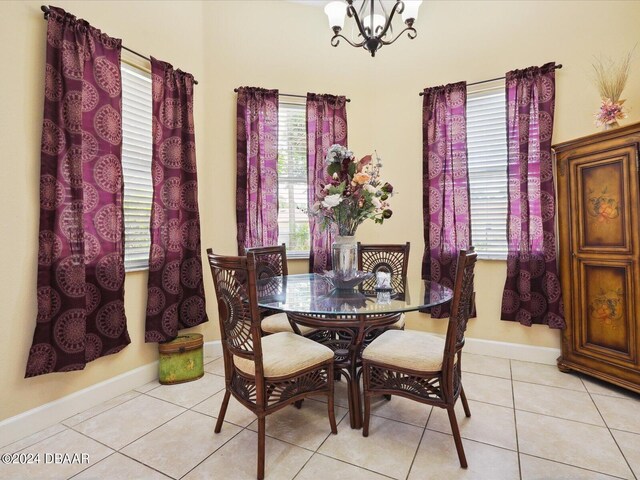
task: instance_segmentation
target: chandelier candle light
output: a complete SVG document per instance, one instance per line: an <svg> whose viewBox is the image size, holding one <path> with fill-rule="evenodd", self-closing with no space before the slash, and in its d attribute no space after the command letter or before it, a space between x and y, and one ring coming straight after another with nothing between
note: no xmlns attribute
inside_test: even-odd
<svg viewBox="0 0 640 480"><path fill-rule="evenodd" d="M352 151L336 144L331 146L326 157L327 170L329 181L320 191L309 213L319 218L322 230L335 226L339 233L332 247L333 272L328 277L337 286L349 284L353 288L352 282L362 275L357 270L357 247L355 236L358 226L368 219L372 219L377 223L381 224L393 215L388 202L393 193L393 186L381 180L380 175L382 164L379 158L373 163L371 154L357 160ZM362 276L361 281L368 277Z"/></svg>
<svg viewBox="0 0 640 480"><path fill-rule="evenodd" d="M361 47L370 52L373 58L381 46L393 44L403 33L407 32L407 36L412 39L416 38L417 33L413 25L417 17L422 0L396 0L389 14L382 0L361 0L361 4L358 10L353 6L354 0L345 1L333 1L327 4L324 10L328 17L330 26L335 34L331 40L331 46L338 47L341 38L354 47ZM353 42L341 34L345 20L345 15L354 20L359 33ZM395 13L401 14L406 26L399 34L394 37L392 23ZM381 13L376 13L376 3L379 7Z"/></svg>

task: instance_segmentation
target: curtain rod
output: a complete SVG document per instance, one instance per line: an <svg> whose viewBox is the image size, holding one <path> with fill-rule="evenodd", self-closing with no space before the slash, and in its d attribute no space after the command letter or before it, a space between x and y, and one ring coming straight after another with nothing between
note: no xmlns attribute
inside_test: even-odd
<svg viewBox="0 0 640 480"><path fill-rule="evenodd" d="M152 62L150 58L139 53L129 48L124 45L121 45L122 49L126 50L135 55L150 62ZM48 18L50 11L49 7L42 5L41 8L44 14L44 20L48 19ZM198 81L194 79L194 84L198 85Z"/></svg>
<svg viewBox="0 0 640 480"><path fill-rule="evenodd" d="M299 98L305 98L306 100L307 96L305 95L294 94L280 93L279 91L279 95L283 96ZM234 88L234 92L238 93L238 88ZM346 100L346 102L350 102L351 101L348 97Z"/></svg>
<svg viewBox="0 0 640 480"><path fill-rule="evenodd" d="M480 81L475 82L467 84L467 86L471 86L478 85L495 81L504 79L507 77L503 76L502 77L498 77L486 80ZM560 69L564 66L561 64L559 64L554 67L554 69ZM421 92L420 91L419 96L423 96L425 92Z"/></svg>

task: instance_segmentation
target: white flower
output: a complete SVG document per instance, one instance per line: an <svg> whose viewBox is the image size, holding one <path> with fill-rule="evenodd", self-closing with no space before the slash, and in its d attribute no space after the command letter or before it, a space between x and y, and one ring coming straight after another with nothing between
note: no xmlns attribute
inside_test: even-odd
<svg viewBox="0 0 640 480"><path fill-rule="evenodd" d="M332 208L340 204L343 200L340 194L332 194L334 195L330 195L326 196L322 202L322 205L326 208Z"/></svg>
<svg viewBox="0 0 640 480"><path fill-rule="evenodd" d="M364 187L364 189L368 192L372 194L375 194L376 192L376 188L370 184L366 184Z"/></svg>
<svg viewBox="0 0 640 480"><path fill-rule="evenodd" d="M371 201L374 206L376 209L380 209L382 206L382 202L376 197L372 197Z"/></svg>

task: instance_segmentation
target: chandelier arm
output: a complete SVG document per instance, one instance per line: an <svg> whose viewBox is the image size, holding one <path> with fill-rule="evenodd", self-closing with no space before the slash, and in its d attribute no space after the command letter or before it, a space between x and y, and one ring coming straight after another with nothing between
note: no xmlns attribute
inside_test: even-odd
<svg viewBox="0 0 640 480"><path fill-rule="evenodd" d="M347 10L348 16L353 17L356 24L361 35L365 41L370 37L366 33L356 10L350 2ZM350 44L356 46L360 46L364 45L364 41L360 44L355 45L344 37Z"/></svg>
<svg viewBox="0 0 640 480"><path fill-rule="evenodd" d="M392 23L392 21L396 13L401 13L404 9L404 4L399 0L394 4L394 5L383 29L376 37L380 39L384 36L389 29ZM401 32L398 36L399 36L403 33Z"/></svg>
<svg viewBox="0 0 640 480"><path fill-rule="evenodd" d="M334 35L331 39L331 44L334 48L338 46L340 42L340 38L344 39L347 43L354 47L360 47L364 46L365 41L364 41L360 43L354 43L348 39L348 38L343 35L338 33Z"/></svg>
<svg viewBox="0 0 640 480"><path fill-rule="evenodd" d="M390 45L396 42L403 34L403 33L407 32L407 36L411 39L415 39L417 36L417 32L415 28L411 27L407 27L401 31L393 40L389 41L387 41L381 40L381 44L384 45Z"/></svg>

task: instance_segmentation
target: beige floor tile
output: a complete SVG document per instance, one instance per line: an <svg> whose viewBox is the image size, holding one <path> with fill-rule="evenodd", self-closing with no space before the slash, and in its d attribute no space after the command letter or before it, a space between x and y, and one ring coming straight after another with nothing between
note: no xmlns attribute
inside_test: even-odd
<svg viewBox="0 0 640 480"><path fill-rule="evenodd" d="M300 410L291 405L280 410L266 417L266 434L277 439L311 450L316 450L331 433L329 421L327 404L319 402L304 402ZM339 422L349 411L341 407L335 407L336 422ZM257 419L247 428L257 432ZM341 428L348 428L347 424Z"/></svg>
<svg viewBox="0 0 640 480"><path fill-rule="evenodd" d="M468 440L462 440L468 465L467 469L461 469L454 441L452 436L432 431L426 430L421 442L408 479L412 480L469 479L514 480L519 478L518 459L516 452Z"/></svg>
<svg viewBox="0 0 640 480"><path fill-rule="evenodd" d="M222 357L223 353L222 346L220 342L215 344L211 344L206 346L205 351L206 354L204 358L204 364L208 363L213 360Z"/></svg>
<svg viewBox="0 0 640 480"><path fill-rule="evenodd" d="M631 391L607 382L602 381L593 377L582 375L583 382L586 388L590 393L621 398L640 399L640 394Z"/></svg>
<svg viewBox="0 0 640 480"><path fill-rule="evenodd" d="M211 480L212 478L240 480L255 480L257 468L257 434L248 430L245 429L188 474L182 480ZM313 452L278 440L267 436L265 451L265 480L290 480L296 475L311 456Z"/></svg>
<svg viewBox="0 0 640 480"><path fill-rule="evenodd" d="M343 480L347 479L352 480L383 480L389 478L371 471L319 454L314 455L295 478L297 480Z"/></svg>
<svg viewBox="0 0 640 480"><path fill-rule="evenodd" d="M123 453L141 462L174 478L182 477L216 450L241 431L241 428L228 423L224 424L220 433L214 433L216 419L196 412L187 411L156 429L122 449ZM175 455L168 455L168 452L175 452Z"/></svg>
<svg viewBox="0 0 640 480"><path fill-rule="evenodd" d="M586 391L586 390L579 376L574 373L564 373L559 371L557 367L549 365L511 360L513 381L519 381L539 384L569 389L579 391Z"/></svg>
<svg viewBox="0 0 640 480"><path fill-rule="evenodd" d="M162 385L146 394L187 408L192 407L225 388L224 378L214 375L205 373L203 377L195 381L172 385Z"/></svg>
<svg viewBox="0 0 640 480"><path fill-rule="evenodd" d="M619 447L637 478L640 478L640 435L616 430L611 430L612 433Z"/></svg>
<svg viewBox="0 0 640 480"><path fill-rule="evenodd" d="M84 411L63 421L62 423L67 426L71 427L110 409L134 398L141 394L140 392L133 390L131 391L113 398L94 407Z"/></svg>
<svg viewBox="0 0 640 480"><path fill-rule="evenodd" d="M472 373L463 373L462 377L462 381L466 395L468 399L475 400L502 406L513 408L513 398L511 380Z"/></svg>
<svg viewBox="0 0 640 480"><path fill-rule="evenodd" d="M527 455L520 454L520 460L522 480L612 480L616 478L611 476L551 461Z"/></svg>
<svg viewBox="0 0 640 480"><path fill-rule="evenodd" d="M349 428L349 420L347 416L338 426L338 435L330 435L317 452L394 478L405 478L408 472L422 434L422 428L378 417L372 415L368 438L363 437L361 429L356 430Z"/></svg>
<svg viewBox="0 0 640 480"><path fill-rule="evenodd" d="M158 380L157 379L134 389L137 391L143 393L145 393L151 390L160 386L160 384Z"/></svg>
<svg viewBox="0 0 640 480"><path fill-rule="evenodd" d="M247 426L256 419L256 415L247 408L241 404L232 396L231 396L225 416L225 421L243 427ZM191 408L191 410L195 411L217 418L219 414L225 391L222 390L206 400Z"/></svg>
<svg viewBox="0 0 640 480"><path fill-rule="evenodd" d="M463 353L462 366L462 371L493 376L510 379L511 375L509 360L500 358L468 353Z"/></svg>
<svg viewBox="0 0 640 480"><path fill-rule="evenodd" d="M516 411L519 444L520 452L606 474L627 478L632 478L632 474L610 433L606 428L582 423L528 412Z"/></svg>
<svg viewBox="0 0 640 480"><path fill-rule="evenodd" d="M572 390L529 383L514 381L513 384L516 409L577 421L588 423L600 426L605 426L601 416L590 396L587 392L580 392Z"/></svg>
<svg viewBox="0 0 640 480"><path fill-rule="evenodd" d="M344 379L339 382L334 382L334 404L337 406L341 406L347 408L349 407L348 398L348 388L347 383ZM327 403L327 397L323 395L319 396L309 397L311 399Z"/></svg>
<svg viewBox="0 0 640 480"><path fill-rule="evenodd" d="M73 477L73 480L103 480L107 479L130 480L136 479L141 480L169 480L170 478L138 462L116 452L92 467L85 470L77 476Z"/></svg>
<svg viewBox="0 0 640 480"><path fill-rule="evenodd" d="M371 414L385 418L424 427L429 417L432 407L409 399L398 396L392 396L391 400L387 400L383 397L372 397Z"/></svg>
<svg viewBox="0 0 640 480"><path fill-rule="evenodd" d="M20 453L31 454L40 454L39 462L25 465L13 464L0 466L0 479L36 479L40 480L51 479L61 479L68 478L96 464L109 455L113 453L113 450L70 429L65 430L25 449ZM59 454L78 455L76 462L55 463L52 458L46 455ZM89 461L83 461L81 454L86 454Z"/></svg>
<svg viewBox="0 0 640 480"><path fill-rule="evenodd" d="M465 417L461 401L457 401L455 411L462 438L477 441L509 449L516 450L516 435L513 409L469 400L469 404L472 416L469 418ZM426 428L443 433L452 434L448 415L446 409L434 408Z"/></svg>
<svg viewBox="0 0 640 480"><path fill-rule="evenodd" d="M150 397L146 395L141 395L110 410L102 413L73 427L74 429L115 449L119 449L137 439L186 410L182 407Z"/></svg>
<svg viewBox="0 0 640 480"><path fill-rule="evenodd" d="M26 448L65 430L65 426L59 423L51 426L8 445L4 446L0 449L1 453L14 453Z"/></svg>
<svg viewBox="0 0 640 480"><path fill-rule="evenodd" d="M208 373L218 375L224 377L225 373L224 366L224 361L223 356L204 365L204 371Z"/></svg>
<svg viewBox="0 0 640 480"><path fill-rule="evenodd" d="M617 398L593 394L592 397L609 428L627 431L635 433L640 433L640 400L625 398Z"/></svg>

